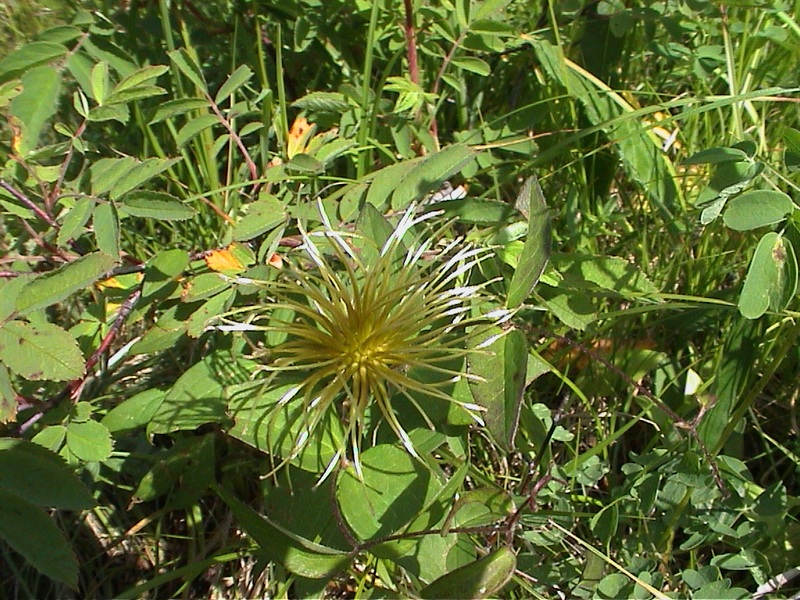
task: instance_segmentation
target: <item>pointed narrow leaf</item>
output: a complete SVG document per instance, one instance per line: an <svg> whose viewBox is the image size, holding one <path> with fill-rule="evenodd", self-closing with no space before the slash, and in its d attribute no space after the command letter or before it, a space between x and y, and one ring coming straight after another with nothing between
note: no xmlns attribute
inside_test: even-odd
<svg viewBox="0 0 800 600"><path fill-rule="evenodd" d="M35 380L67 381L82 377L84 370L84 360L76 340L71 334L57 326L46 322L28 323L16 320L5 324L0 330L0 360L12 371L26 379Z"/></svg>
<svg viewBox="0 0 800 600"><path fill-rule="evenodd" d="M115 199L119 198L126 193L138 187L182 160L182 158L165 159L155 158L151 158L139 163L139 161L120 176L110 190L110 198Z"/></svg>
<svg viewBox="0 0 800 600"><path fill-rule="evenodd" d="M121 212L134 216L162 220L187 220L195 217L198 211L168 193L143 190L126 195L120 208Z"/></svg>
<svg viewBox="0 0 800 600"><path fill-rule="evenodd" d="M351 561L351 555L312 542L306 539L288 532L257 513L252 509L221 488L217 488L217 493L230 508L238 523L258 545L261 551L271 559L282 564L291 572L301 576L315 579L327 577L345 569Z"/></svg>
<svg viewBox="0 0 800 600"><path fill-rule="evenodd" d="M62 44L50 42L34 42L23 46L4 58L0 62L0 80L4 80L7 74L28 70L38 65L42 65L65 55L69 52L68 48Z"/></svg>
<svg viewBox="0 0 800 600"><path fill-rule="evenodd" d="M511 578L516 567L516 555L506 547L502 547L490 554L441 577L420 591L420 597L426 599L459 598L481 599L495 596Z"/></svg>
<svg viewBox="0 0 800 600"><path fill-rule="evenodd" d="M238 241L244 241L252 239L276 227L286 219L286 213L284 205L274 196L262 193L257 201L247 206L248 213L237 222L233 231L233 240Z"/></svg>
<svg viewBox="0 0 800 600"><path fill-rule="evenodd" d="M405 208L415 199L420 199L426 194L438 190L444 181L462 170L475 156L475 151L465 144L455 144L427 156L422 160L414 165L397 184L392 195L391 207L396 210Z"/></svg>
<svg viewBox="0 0 800 600"><path fill-rule="evenodd" d="M248 82L253 76L252 70L247 65L242 65L232 73L218 91L215 97L215 103L219 105L226 100L242 86Z"/></svg>
<svg viewBox="0 0 800 600"><path fill-rule="evenodd" d="M207 92L207 87L201 70L195 61L185 49L180 49L168 53L174 65L202 91Z"/></svg>
<svg viewBox="0 0 800 600"><path fill-rule="evenodd" d="M517 206L527 206L529 211L529 222L526 240L516 269L509 285L508 295L506 305L512 309L519 307L528 297L539 279L549 259L551 244L551 231L550 218L543 194L538 182L535 178L531 177L525 183L517 199Z"/></svg>
<svg viewBox="0 0 800 600"><path fill-rule="evenodd" d="M518 330L514 329L502 335L503 331L496 327L496 334L500 337L487 348L488 354L473 353L468 360L469 372L480 377L480 381L470 380L469 385L476 403L486 409L484 420L488 429L498 444L508 451L513 450L526 380L528 350L524 334Z"/></svg>
<svg viewBox="0 0 800 600"><path fill-rule="evenodd" d="M120 232L119 219L115 205L109 202L104 202L99 205L94 213L93 220L95 236L99 250L113 257L118 260L120 256Z"/></svg>
<svg viewBox="0 0 800 600"><path fill-rule="evenodd" d="M81 198L76 201L74 206L67 212L65 216L57 237L57 243L60 247L64 245L76 236L80 235L79 233L90 218L95 205L94 199L88 198Z"/></svg>
<svg viewBox="0 0 800 600"><path fill-rule="evenodd" d="M85 256L54 271L38 276L21 291L17 300L16 308L22 315L35 310L49 306L66 298L73 293L86 288L97 280L114 266L115 262L113 258L107 254L100 252L96 252Z"/></svg>
<svg viewBox="0 0 800 600"><path fill-rule="evenodd" d="M15 143L16 149L20 155L24 155L34 149L47 120L54 115L61 85L61 76L56 68L49 66L40 66L27 71L21 77L23 91L12 100L10 106L10 111L23 125L22 134Z"/></svg>
<svg viewBox="0 0 800 600"><path fill-rule="evenodd" d="M65 538L52 519L42 510L21 497L4 489L0 489L0 538L21 555L38 570L47 576L75 588L77 584L78 574L78 562Z"/></svg>
<svg viewBox="0 0 800 600"><path fill-rule="evenodd" d="M151 65L138 70L122 79L113 89L112 94L120 93L129 89L146 84L152 84L153 81L168 71L168 67L161 65Z"/></svg>

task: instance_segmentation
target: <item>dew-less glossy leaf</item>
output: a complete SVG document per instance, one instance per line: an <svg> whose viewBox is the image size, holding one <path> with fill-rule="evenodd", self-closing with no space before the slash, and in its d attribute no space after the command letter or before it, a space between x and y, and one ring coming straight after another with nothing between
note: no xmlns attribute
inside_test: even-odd
<svg viewBox="0 0 800 600"><path fill-rule="evenodd" d="M150 218L161 220L185 220L193 218L198 214L194 208L185 204L172 195L162 192L142 190L125 195L119 211L137 217Z"/></svg>
<svg viewBox="0 0 800 600"><path fill-rule="evenodd" d="M153 388L143 391L126 400L109 411L100 422L112 433L130 430L145 426L156 412L167 393L162 390Z"/></svg>
<svg viewBox="0 0 800 600"><path fill-rule="evenodd" d="M78 574L78 563L69 545L61 532L50 517L44 511L17 494L0 488L0 538L23 557L38 570L47 576L75 588L77 584Z"/></svg>
<svg viewBox="0 0 800 600"><path fill-rule="evenodd" d="M420 200L425 194L436 191L450 177L461 171L475 156L475 151L465 144L455 144L435 153L429 155L415 164L398 182L392 194L391 207L395 210L405 209L414 199Z"/></svg>
<svg viewBox="0 0 800 600"><path fill-rule="evenodd" d="M796 256L793 247L788 239L774 232L769 232L762 237L756 249L747 274L738 305L740 313L749 320L760 317L770 308L776 311L781 311L793 297L797 289L798 271Z"/></svg>
<svg viewBox="0 0 800 600"><path fill-rule="evenodd" d="M184 250L180 249L173 249L162 252L148 262L145 272L142 294L146 297L152 295L166 287L172 284L177 286L176 281L188 265L190 260L188 253Z"/></svg>
<svg viewBox="0 0 800 600"><path fill-rule="evenodd" d="M453 65L466 71L472 72L485 77L491 73L491 68L487 62L477 57L456 57L451 60Z"/></svg>
<svg viewBox="0 0 800 600"><path fill-rule="evenodd" d="M214 115L210 114L206 114L194 118L188 121L178 132L175 139L176 146L180 149L193 138L204 130L219 123L219 119Z"/></svg>
<svg viewBox="0 0 800 600"><path fill-rule="evenodd" d="M276 408L280 400L291 390L293 386L276 386L265 390L262 382L247 382L228 387L230 399L228 413L234 418L234 425L229 431L229 435L255 448L272 456L272 463L277 464L280 460L293 456L292 463L302 469L318 474L323 472L342 446L343 432L342 425L334 411L329 411L309 437L308 442L303 448L298 448L296 443L303 430L304 417L307 413L301 399L295 399L282 408Z"/></svg>
<svg viewBox="0 0 800 600"><path fill-rule="evenodd" d="M26 379L37 380L66 381L82 377L84 369L84 360L75 338L60 327L46 322L28 323L21 321L11 321L0 328L0 360L12 371Z"/></svg>
<svg viewBox="0 0 800 600"><path fill-rule="evenodd" d="M739 148L727 147L715 147L698 152L683 161L682 164L686 166L701 164L717 164L725 162L747 161L749 159L748 154Z"/></svg>
<svg viewBox="0 0 800 600"><path fill-rule="evenodd" d="M107 103L114 104L130 103L136 101L163 95L167 93L165 89L158 86L148 85L141 85L121 91L115 91L110 94L107 99Z"/></svg>
<svg viewBox="0 0 800 600"><path fill-rule="evenodd" d="M114 266L115 262L111 256L101 252L97 252L85 256L59 268L54 271L38 276L22 289L17 299L16 308L22 314L49 306L66 298L77 291L85 289L100 278Z"/></svg>
<svg viewBox="0 0 800 600"><path fill-rule="evenodd" d="M465 224L486 225L492 226L507 222L517 213L512 206L504 202L478 198L467 198L459 200L444 201L436 204L436 208L444 211L444 217L448 218L457 217L459 221Z"/></svg>
<svg viewBox="0 0 800 600"><path fill-rule="evenodd" d="M236 293L234 289L227 289L208 300L197 310L191 316L187 322L187 333L190 337L197 338L203 334L207 325L213 320L230 308L230 306Z"/></svg>
<svg viewBox="0 0 800 600"><path fill-rule="evenodd" d="M99 250L104 253L112 256L115 260L119 260L120 254L120 230L119 219L115 205L109 202L103 202L94 210L93 221L95 236Z"/></svg>
<svg viewBox="0 0 800 600"><path fill-rule="evenodd" d="M10 113L17 118L23 127L21 135L15 142L15 148L19 155L25 155L36 147L37 142L47 120L55 114L57 101L61 85L61 78L59 72L52 66L40 66L26 71L21 78L23 91L12 100L10 106Z"/></svg>
<svg viewBox="0 0 800 600"><path fill-rule="evenodd" d="M110 191L110 198L115 199L119 198L123 195L148 181L160 173L168 169L183 159L179 158L168 159L152 158L141 162L137 162L124 173L120 173L120 177L116 180Z"/></svg>
<svg viewBox="0 0 800 600"><path fill-rule="evenodd" d="M421 598L437 599L442 598L461 598L480 599L495 596L512 577L516 566L516 555L508 548L504 546L499 549L467 565L457 569L441 577L419 592Z"/></svg>
<svg viewBox="0 0 800 600"><path fill-rule="evenodd" d="M62 447L66 437L66 427L62 425L51 425L43 429L31 439L32 442L52 452L57 453Z"/></svg>
<svg viewBox="0 0 800 600"><path fill-rule="evenodd" d="M122 92L132 88L151 83L156 79L168 71L168 67L161 65L152 65L140 69L123 78L112 90L112 94Z"/></svg>
<svg viewBox="0 0 800 600"><path fill-rule="evenodd" d="M17 403L17 396L12 386L8 370L4 364L0 363L0 424L11 422L16 417L18 408Z"/></svg>
<svg viewBox="0 0 800 600"><path fill-rule="evenodd" d="M95 200L90 198L81 198L76 201L74 206L67 212L65 216L57 237L57 245L63 246L77 236L89 219L95 206Z"/></svg>
<svg viewBox="0 0 800 600"><path fill-rule="evenodd" d="M771 190L753 190L739 195L729 200L723 218L726 226L737 231L744 231L775 224L785 219L793 210L793 203L790 197L782 192Z"/></svg>
<svg viewBox="0 0 800 600"><path fill-rule="evenodd" d="M4 80L9 76L22 71L29 70L39 65L43 65L63 56L69 52L68 48L62 44L50 42L34 42L23 46L1 60L0 61L0 80Z"/></svg>
<svg viewBox="0 0 800 600"><path fill-rule="evenodd" d="M175 66L199 89L207 93L207 87L201 69L192 57L185 49L181 49L167 53Z"/></svg>
<svg viewBox="0 0 800 600"><path fill-rule="evenodd" d="M110 84L108 63L102 60L92 68L90 79L92 96L99 105L104 105L109 92Z"/></svg>
<svg viewBox="0 0 800 600"><path fill-rule="evenodd" d="M242 65L233 72L229 76L225 82L218 91L215 97L215 103L219 105L229 98L233 94L242 86L248 82L252 78L253 74L252 70L247 65Z"/></svg>
<svg viewBox="0 0 800 600"><path fill-rule="evenodd" d="M476 403L486 409L483 417L487 427L497 443L508 451L513 450L525 385L528 351L524 334L513 328L487 348L488 354L476 352L469 356L468 363L469 372L480 377L480 381L470 379L470 387ZM495 334L501 336L502 332L498 327Z"/></svg>
<svg viewBox="0 0 800 600"><path fill-rule="evenodd" d="M192 430L206 423L220 423L226 421L226 395L223 385L230 377L224 372L229 368L230 359L220 353L210 355L183 373L168 392L149 423L148 434L168 433L180 430Z"/></svg>
<svg viewBox="0 0 800 600"><path fill-rule="evenodd" d="M338 478L336 495L343 516L353 532L359 539L366 540L395 533L413 521L417 516L436 496L443 485L420 462L409 455L407 451L395 445L381 444L363 452L361 459L364 480L360 481L352 468L341 472Z"/></svg>
<svg viewBox="0 0 800 600"><path fill-rule="evenodd" d="M258 545L261 551L272 560L284 565L289 571L301 576L315 579L327 577L345 569L352 559L352 555L316 543L291 533L275 524L265 517L258 514L251 508L237 499L232 494L221 488L217 488L217 493L230 508L238 523Z"/></svg>
<svg viewBox="0 0 800 600"><path fill-rule="evenodd" d="M234 227L233 236L234 241L244 241L252 239L274 228L284 221L287 217L283 203L270 194L261 194L257 201L247 206L248 211L246 215L239 220Z"/></svg>
<svg viewBox="0 0 800 600"><path fill-rule="evenodd" d="M316 91L308 94L294 101L291 106L314 112L326 112L342 113L350 109L351 105L347 101L344 95L340 93L328 92L320 92Z"/></svg>
<svg viewBox="0 0 800 600"><path fill-rule="evenodd" d="M540 185L535 178L531 177L525 182L516 202L517 206L525 206L529 212L529 222L527 235L523 249L513 276L509 285L506 306L511 309L517 308L527 299L540 277L549 259L551 244L551 234L550 217Z"/></svg>
<svg viewBox="0 0 800 600"><path fill-rule="evenodd" d="M39 506L70 510L78 510L90 508L95 504L92 495L60 456L34 443L19 439L1 438L0 443L0 489L14 493Z"/></svg>
<svg viewBox="0 0 800 600"><path fill-rule="evenodd" d="M181 299L185 302L194 302L206 299L219 293L232 284L223 276L217 273L203 273L187 281L184 287L184 292Z"/></svg>
<svg viewBox="0 0 800 600"><path fill-rule="evenodd" d="M201 109L207 109L209 105L208 101L203 98L184 98L165 102L159 105L150 121L151 125L175 116L184 114L191 111Z"/></svg>
<svg viewBox="0 0 800 600"><path fill-rule="evenodd" d="M85 422L72 422L67 425L66 440L66 445L70 452L82 461L91 462L101 462L109 458L113 449L113 445L110 433L106 427L97 421L90 420Z"/></svg>

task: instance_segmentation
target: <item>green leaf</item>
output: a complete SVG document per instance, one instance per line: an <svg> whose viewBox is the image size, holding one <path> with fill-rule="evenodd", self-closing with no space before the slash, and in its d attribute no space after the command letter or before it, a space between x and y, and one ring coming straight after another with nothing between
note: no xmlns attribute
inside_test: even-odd
<svg viewBox="0 0 800 600"><path fill-rule="evenodd" d="M472 72L484 77L490 75L491 71L490 65L485 61L476 57L454 57L451 62L454 66L467 71Z"/></svg>
<svg viewBox="0 0 800 600"><path fill-rule="evenodd" d="M126 194L120 207L120 212L134 216L168 221L173 220L185 220L193 218L198 214L194 208L185 204L172 195L162 192L142 190Z"/></svg>
<svg viewBox="0 0 800 600"><path fill-rule="evenodd" d="M104 416L101 422L111 433L133 430L146 425L157 411L166 394L163 390L151 388L136 394L113 408Z"/></svg>
<svg viewBox="0 0 800 600"><path fill-rule="evenodd" d="M70 510L79 510L91 508L95 503L90 493L79 479L66 464L61 456L35 443L18 439L0 438L0 489L24 497L27 501L39 506Z"/></svg>
<svg viewBox="0 0 800 600"><path fill-rule="evenodd" d="M61 78L59 72L52 66L40 66L26 71L20 79L24 90L12 100L10 106L10 111L19 121L21 125L21 135L16 143L16 149L19 155L25 156L35 148L46 121L54 115L61 85Z"/></svg>
<svg viewBox="0 0 800 600"><path fill-rule="evenodd" d="M190 260L189 254L185 250L179 249L173 249L162 252L149 261L145 269L142 293L144 297L152 296L166 288L172 288L177 287L177 279L188 265Z"/></svg>
<svg viewBox="0 0 800 600"><path fill-rule="evenodd" d="M269 194L260 194L257 201L246 206L248 212L235 224L233 232L233 241L244 241L252 239L274 228L286 220L287 216L284 205L275 197Z"/></svg>
<svg viewBox="0 0 800 600"><path fill-rule="evenodd" d="M769 232L762 237L756 249L747 274L738 305L740 313L746 318L755 319L761 316L770 308L775 311L782 311L796 294L798 282L798 267L795 251L789 240L775 232Z"/></svg>
<svg viewBox="0 0 800 600"><path fill-rule="evenodd" d="M739 195L729 200L723 218L725 225L737 231L745 231L782 222L793 210L793 203L790 197L782 192L770 190L753 190Z"/></svg>
<svg viewBox="0 0 800 600"><path fill-rule="evenodd" d="M475 157L475 151L465 144L455 144L429 155L414 163L412 168L397 182L392 194L391 207L395 210L405 209L414 199L421 200L425 194L438 190L447 179L459 172Z"/></svg>
<svg viewBox="0 0 800 600"><path fill-rule="evenodd" d="M90 79L92 96L99 105L104 105L109 92L110 83L109 76L109 68L107 62L101 61L92 68Z"/></svg>
<svg viewBox="0 0 800 600"><path fill-rule="evenodd" d="M97 421L90 420L85 422L72 422L67 425L66 440L66 446L78 459L88 462L101 462L109 458L113 449L113 445L110 433L106 427Z"/></svg>
<svg viewBox="0 0 800 600"><path fill-rule="evenodd" d="M351 108L344 95L340 93L314 91L294 101L290 106L314 112L326 112L341 113L345 112Z"/></svg>
<svg viewBox="0 0 800 600"><path fill-rule="evenodd" d="M124 172L119 173L120 177L114 183L110 190L110 198L115 199L119 198L123 195L150 180L160 173L170 168L184 159L180 158L167 159L153 158L141 162L136 162Z"/></svg>
<svg viewBox="0 0 800 600"><path fill-rule="evenodd" d="M225 82L218 91L215 97L215 103L218 105L225 101L241 87L245 84L252 78L253 74L252 70L247 65L242 65L229 75Z"/></svg>
<svg viewBox="0 0 800 600"><path fill-rule="evenodd" d="M12 371L26 379L40 380L66 381L80 378L83 374L85 365L82 354L74 337L58 326L45 322L29 323L21 321L10 321L0 328L0 360Z"/></svg>
<svg viewBox="0 0 800 600"><path fill-rule="evenodd" d="M271 559L285 566L287 570L300 576L317 579L330 576L345 569L352 559L352 555L318 544L289 532L273 523L267 518L260 515L222 488L216 488L217 493L230 508L238 523L258 545L261 552Z"/></svg>
<svg viewBox="0 0 800 600"><path fill-rule="evenodd" d="M62 425L51 425L38 432L31 440L34 443L55 453L59 451L62 447L66 437L66 427Z"/></svg>
<svg viewBox="0 0 800 600"><path fill-rule="evenodd" d="M749 155L741 149L732 147L715 147L698 152L683 161L682 164L686 166L701 164L717 164L726 162L749 161Z"/></svg>
<svg viewBox="0 0 800 600"><path fill-rule="evenodd" d="M148 424L148 434L169 433L180 430L192 430L206 423L219 423L227 421L226 408L226 393L222 382L232 378L235 365L224 353L210 354L202 361L194 365L181 375L166 395Z"/></svg>
<svg viewBox="0 0 800 600"><path fill-rule="evenodd" d="M468 371L481 378L480 382L470 378L469 385L476 403L485 409L483 417L489 431L497 443L507 451L514 449L514 441L518 425L526 378L528 352L526 339L523 333L515 329L510 330L504 334L498 327L492 331L499 337L487 349L487 354L473 352L468 359Z"/></svg>
<svg viewBox="0 0 800 600"><path fill-rule="evenodd" d="M542 274L549 259L551 244L551 234L550 217L540 185L535 178L531 177L525 183L516 201L517 207L526 208L529 214L529 225L524 247L516 269L509 285L506 306L511 309L519 307L528 297Z"/></svg>
<svg viewBox="0 0 800 600"><path fill-rule="evenodd" d="M16 494L0 488L0 537L39 571L52 579L63 582L73 588L77 588L78 572L78 562L65 538L53 521L44 511Z"/></svg>
<svg viewBox="0 0 800 600"><path fill-rule="evenodd" d="M443 210L446 218L456 217L460 223L493 226L507 222L516 212L510 205L504 202L486 199L469 197L461 200L444 201L436 204L436 208Z"/></svg>
<svg viewBox="0 0 800 600"><path fill-rule="evenodd" d="M219 120L217 116L212 114L200 115L188 121L178 132L175 137L176 146L180 149L193 138L204 130L217 124L219 124Z"/></svg>
<svg viewBox="0 0 800 600"><path fill-rule="evenodd" d="M790 127L785 129L784 134L784 140L786 145L784 153L784 161L787 168L794 169L800 167L800 131Z"/></svg>
<svg viewBox="0 0 800 600"><path fill-rule="evenodd" d="M134 493L134 499L145 502L152 501L174 490L170 500L170 506L180 504L184 501L195 501L199 495L214 483L215 477L214 435L203 435L205 436L180 439L167 451L159 455L159 460L142 478Z"/></svg>
<svg viewBox="0 0 800 600"><path fill-rule="evenodd" d="M516 556L512 550L504 546L484 557L444 575L419 592L420 597L433 599L444 598L464 598L479 599L495 596L512 577L516 566Z"/></svg>
<svg viewBox="0 0 800 600"><path fill-rule="evenodd" d="M95 206L95 200L90 198L81 198L76 201L74 206L68 211L64 217L61 227L58 232L57 241L58 246L63 246L77 236L89 219Z"/></svg>
<svg viewBox="0 0 800 600"><path fill-rule="evenodd" d="M112 94L116 94L137 87L154 82L159 77L168 71L168 67L161 65L150 65L133 72L122 79L112 90Z"/></svg>
<svg viewBox="0 0 800 600"><path fill-rule="evenodd" d="M209 104L207 100L203 98L184 98L165 102L159 105L150 121L151 125L175 116L184 114L191 111L208 108Z"/></svg>
<svg viewBox="0 0 800 600"><path fill-rule="evenodd" d="M120 257L120 231L119 218L114 204L109 202L103 202L97 208L94 213L93 218L94 232L98 247L100 251L113 257L118 261Z"/></svg>
<svg viewBox="0 0 800 600"><path fill-rule="evenodd" d="M40 41L31 43L23 46L1 60L0 61L0 80L4 81L15 73L23 71L29 71L33 68L50 62L67 54L70 50L65 46L58 43Z"/></svg>
<svg viewBox="0 0 800 600"><path fill-rule="evenodd" d="M77 291L85 289L99 279L113 267L115 262L112 257L104 253L99 252L90 254L65 265L54 271L38 276L22 289L17 299L16 307L20 314L25 314L54 304L66 298Z"/></svg>
<svg viewBox="0 0 800 600"><path fill-rule="evenodd" d="M381 444L368 449L361 456L363 481L359 480L352 467L339 473L336 495L343 516L353 532L359 539L367 540L396 533L413 521L424 508L435 498L442 486L441 482L418 460L409 455L407 451L395 445Z"/></svg>
<svg viewBox="0 0 800 600"><path fill-rule="evenodd" d="M162 95L167 93L165 89L158 86L147 85L143 85L120 91L115 91L110 94L107 99L107 103L112 104L119 104L132 102Z"/></svg>
<svg viewBox="0 0 800 600"><path fill-rule="evenodd" d="M17 395L12 386L8 370L4 364L0 363L0 424L10 423L16 417L18 408L17 403Z"/></svg>
<svg viewBox="0 0 800 600"><path fill-rule="evenodd" d="M187 333L190 337L197 338L203 334L207 325L214 319L225 312L230 306L236 293L235 289L227 289L206 301L202 306L193 313L187 322Z"/></svg>
<svg viewBox="0 0 800 600"><path fill-rule="evenodd" d="M174 65L200 90L207 93L207 87L201 70L192 56L184 48L179 49L168 53L168 54Z"/></svg>

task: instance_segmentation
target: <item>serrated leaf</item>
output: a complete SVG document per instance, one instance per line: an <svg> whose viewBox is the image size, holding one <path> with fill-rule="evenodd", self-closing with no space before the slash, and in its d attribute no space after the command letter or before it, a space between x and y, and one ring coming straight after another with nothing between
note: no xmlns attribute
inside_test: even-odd
<svg viewBox="0 0 800 600"><path fill-rule="evenodd" d="M81 198L76 201L74 206L67 212L65 216L57 237L57 242L58 246L63 246L78 235L78 233L88 221L95 206L95 200L90 198Z"/></svg>
<svg viewBox="0 0 800 600"><path fill-rule="evenodd" d="M206 326L210 320L215 318L229 308L232 301L235 295L235 289L228 289L213 297L207 301L197 310L192 314L187 323L187 333L190 337L197 338L204 333Z"/></svg>
<svg viewBox="0 0 800 600"><path fill-rule="evenodd" d="M120 235L119 218L114 204L109 202L103 202L96 209L93 216L93 221L95 236L99 250L118 260L120 256Z"/></svg>
<svg viewBox="0 0 800 600"><path fill-rule="evenodd" d="M782 192L771 190L753 190L739 195L729 200L723 218L726 226L737 231L746 231L781 222L793 211L794 207L792 200L789 196Z"/></svg>
<svg viewBox="0 0 800 600"><path fill-rule="evenodd" d="M160 253L150 260L146 266L142 292L145 297L153 295L167 287L177 287L177 279L188 265L190 260L188 253L184 250L180 249L172 249Z"/></svg>
<svg viewBox="0 0 800 600"><path fill-rule="evenodd" d="M150 218L161 220L185 220L193 218L198 214L194 208L185 204L172 195L162 192L142 190L128 194L123 199L123 203L120 207L121 212L137 217Z"/></svg>
<svg viewBox="0 0 800 600"><path fill-rule="evenodd" d="M485 61L476 57L456 57L451 60L453 65L461 69L486 77L491 73L491 66Z"/></svg>
<svg viewBox="0 0 800 600"><path fill-rule="evenodd" d="M420 199L426 194L438 190L447 179L459 172L475 157L475 151L465 144L455 144L435 153L429 155L418 162L413 162L413 167L406 172L396 185L392 194L391 207L395 210L405 209L414 199Z"/></svg>
<svg viewBox="0 0 800 600"><path fill-rule="evenodd" d="M30 502L39 506L70 510L79 510L91 508L95 503L91 494L59 455L35 443L17 439L1 438L0 443L0 489L20 495Z"/></svg>
<svg viewBox="0 0 800 600"><path fill-rule="evenodd" d="M82 377L84 370L84 360L75 338L58 326L46 322L30 323L16 320L5 324L0 330L0 359L9 369L25 379L38 380L68 381Z"/></svg>
<svg viewBox="0 0 800 600"><path fill-rule="evenodd" d="M160 173L170 168L184 158L163 159L157 158L151 158L141 162L136 162L125 172L119 173L119 176L111 188L109 195L111 199L116 199L145 183L153 178Z"/></svg>
<svg viewBox="0 0 800 600"><path fill-rule="evenodd" d="M151 85L141 85L121 91L113 91L107 98L107 104L117 104L128 103L149 98L163 95L168 92L162 87Z"/></svg>
<svg viewBox="0 0 800 600"><path fill-rule="evenodd" d="M92 96L99 105L103 106L108 95L110 83L109 78L109 68L107 62L101 61L92 68L90 79Z"/></svg>
<svg viewBox="0 0 800 600"><path fill-rule="evenodd" d="M203 98L184 98L165 102L159 105L150 121L151 125L175 116L184 114L191 111L201 109L207 109L209 105L208 101Z"/></svg>
<svg viewBox="0 0 800 600"><path fill-rule="evenodd" d="M0 489L0 537L39 571L51 578L76 588L78 577L78 565L77 560L64 536L52 520L44 511L17 495L6 490Z"/></svg>
<svg viewBox="0 0 800 600"><path fill-rule="evenodd" d="M199 89L207 93L207 87L201 70L197 63L185 49L180 49L168 53L174 65Z"/></svg>
<svg viewBox="0 0 800 600"><path fill-rule="evenodd" d="M789 240L774 232L769 232L761 238L753 256L744 284L738 305L740 313L747 319L755 319L760 317L770 308L776 311L781 311L796 293L798 281L798 266L794 249Z"/></svg>
<svg viewBox="0 0 800 600"><path fill-rule="evenodd" d="M509 285L506 306L511 309L519 307L528 297L541 276L549 259L551 244L551 233L550 218L543 194L538 182L535 178L531 177L524 184L516 203L517 207L526 207L529 212L529 222L527 235L523 249L513 276Z"/></svg>
<svg viewBox="0 0 800 600"><path fill-rule="evenodd" d="M285 221L287 215L283 204L274 196L262 193L256 202L247 205L248 213L235 224L233 232L233 239L237 241L245 241L256 237L272 229Z"/></svg>
<svg viewBox="0 0 800 600"><path fill-rule="evenodd" d="M67 425L66 440L66 445L70 452L82 461L91 462L101 462L109 458L113 449L113 445L110 433L106 427L97 421L90 420L82 423L71 422Z"/></svg>
<svg viewBox="0 0 800 600"><path fill-rule="evenodd" d="M178 148L181 148L194 137L206 129L219 123L219 119L214 115L210 114L201 115L188 121L178 132L175 138L175 142Z"/></svg>
<svg viewBox="0 0 800 600"><path fill-rule="evenodd" d="M217 488L217 493L230 508L238 523L247 534L255 540L261 551L272 560L284 565L287 570L300 576L317 579L327 577L345 569L352 559L352 555L316 543L291 533L273 523L267 518L260 515L222 488Z"/></svg>
<svg viewBox="0 0 800 600"><path fill-rule="evenodd" d="M314 112L328 112L341 113L345 112L351 108L344 95L340 93L330 92L322 92L314 91L294 101L291 106Z"/></svg>
<svg viewBox="0 0 800 600"><path fill-rule="evenodd" d="M420 597L425 599L450 598L462 598L481 599L495 596L512 577L516 566L516 555L508 548L503 546L488 555L444 575L419 592Z"/></svg>
<svg viewBox="0 0 800 600"><path fill-rule="evenodd" d="M26 71L21 78L23 91L10 102L10 111L19 121L23 127L21 134L15 141L15 149L19 155L26 155L35 148L46 121L55 114L57 101L61 85L61 78L59 72L51 66L40 66Z"/></svg>
<svg viewBox="0 0 800 600"><path fill-rule="evenodd" d="M114 105L96 106L91 108L87 113L81 109L78 114L85 115L88 121L95 122L102 122L111 120L115 120L126 125L130 115L127 105L119 104L112 104Z"/></svg>
<svg viewBox="0 0 800 600"><path fill-rule="evenodd" d="M247 65L242 65L229 75L225 82L218 91L215 97L215 103L218 105L225 101L241 87L245 84L252 78L253 74L252 70Z"/></svg>
<svg viewBox="0 0 800 600"><path fill-rule="evenodd" d="M16 417L18 409L17 400L17 396L12 386L8 370L4 364L0 363L0 424L9 423Z"/></svg>
<svg viewBox="0 0 800 600"><path fill-rule="evenodd" d="M100 278L114 266L115 262L113 258L107 254L100 252L96 252L85 256L54 271L38 276L22 289L17 299L16 307L18 312L23 314L52 305L66 298L77 291L85 289Z"/></svg>
<svg viewBox="0 0 800 600"><path fill-rule="evenodd" d="M7 56L0 61L0 79L5 79L7 76L20 71L29 70L39 65L43 65L63 56L69 52L68 48L62 44L50 42L32 42L18 49Z"/></svg>
<svg viewBox="0 0 800 600"><path fill-rule="evenodd" d="M141 85L150 83L168 71L170 69L163 65L150 65L136 71L123 78L112 90L112 95Z"/></svg>

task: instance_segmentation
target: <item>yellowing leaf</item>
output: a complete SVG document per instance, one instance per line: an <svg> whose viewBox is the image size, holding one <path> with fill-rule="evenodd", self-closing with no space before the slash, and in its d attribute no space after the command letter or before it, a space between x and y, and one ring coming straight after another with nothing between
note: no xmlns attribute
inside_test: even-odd
<svg viewBox="0 0 800 600"><path fill-rule="evenodd" d="M305 151L308 141L316 129L316 125L311 125L304 117L299 117L294 122L289 132L287 144L287 149L288 159Z"/></svg>
<svg viewBox="0 0 800 600"><path fill-rule="evenodd" d="M206 255L205 262L210 269L227 274L233 274L240 273L255 261L251 250L245 245L234 242L224 249L215 250Z"/></svg>

